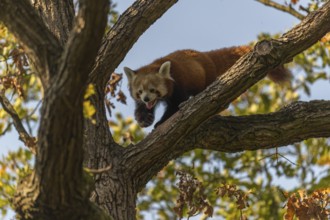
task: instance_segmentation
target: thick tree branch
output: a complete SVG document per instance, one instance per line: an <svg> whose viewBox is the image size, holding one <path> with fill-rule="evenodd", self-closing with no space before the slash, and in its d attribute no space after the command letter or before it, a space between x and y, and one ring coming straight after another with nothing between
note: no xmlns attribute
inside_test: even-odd
<svg viewBox="0 0 330 220"><path fill-rule="evenodd" d="M186 151L198 148L213 150L224 152L237 152L245 150L251 150L264 149L284 146L305 140L311 138L330 137L330 101L312 101L310 102L295 102L283 108L278 112L262 115L256 115L235 117L231 116L225 117L219 116L215 116L211 118L187 136L182 143L177 144L185 150L177 153L177 157Z"/></svg>
<svg viewBox="0 0 330 220"><path fill-rule="evenodd" d="M34 9L28 1L14 0L0 0L0 19L19 40L23 45L33 64L39 74L44 86L47 86L49 78L53 71L52 69L49 69L50 63L58 59L62 51L62 48L58 40L48 29L37 14Z"/></svg>
<svg viewBox="0 0 330 220"><path fill-rule="evenodd" d="M202 149L233 153L248 150L266 149L284 146L305 140L311 138L330 137L330 101L313 101L309 102L295 102L283 108L278 112L261 115L241 116L221 116L217 115L210 118L193 131L173 148L169 156L165 159L158 158L158 163L148 169L149 172L154 169L158 171L163 166L167 164L169 159L174 159L189 151L199 148ZM140 176L142 183L149 181L150 176Z"/></svg>
<svg viewBox="0 0 330 220"><path fill-rule="evenodd" d="M300 20L302 20L305 16L297 11L295 9L290 6L292 5L286 6L282 5L271 0L256 0L256 1L261 3L267 6L277 9L281 11L286 12L294 16Z"/></svg>
<svg viewBox="0 0 330 220"><path fill-rule="evenodd" d="M18 115L14 108L6 97L3 92L0 92L0 102L3 108L11 117L13 121L13 123L19 135L19 139L30 149L33 154L35 154L36 150L36 139L33 137L31 137L24 127L21 120Z"/></svg>
<svg viewBox="0 0 330 220"><path fill-rule="evenodd" d="M199 94L194 98L187 101L177 113L164 123L137 145L127 148L126 153L126 159L122 164L130 164L133 176L138 178L147 174L150 178L154 175L168 162L173 158L173 153L180 142L195 129L206 120L221 111L227 108L232 101L249 88L264 77L269 70L289 60L294 56L311 46L326 34L330 29L330 0L322 7L313 13L309 14L301 23L285 34L279 40L263 41L256 45L254 50L240 59L236 64L203 92ZM150 167L153 167L153 172L150 171ZM146 183L144 181L141 186Z"/></svg>
<svg viewBox="0 0 330 220"><path fill-rule="evenodd" d="M52 79L51 87L46 93L43 105L41 122L39 132L40 147L38 148L40 157L37 157L37 162L40 158L39 164L43 164L42 160L57 161L57 165L48 163L50 167L45 166L45 171L39 175L53 175L53 179L59 178L59 184L65 184L61 181L71 182L64 179L71 179L74 173L82 172L82 141L83 137L82 132L83 127L82 124L83 120L82 109L84 90L88 74L91 69L98 50L106 24L107 14L109 5L107 0L97 1L82 0L80 3L80 9L72 32L66 45L62 58L62 65L57 76ZM63 159L70 161L72 170L66 168L66 175L57 173L62 171L58 166L67 166ZM68 140L55 140L57 137L68 137ZM48 124L51 117L53 120L53 124ZM68 158L62 158L63 154L67 154ZM61 148L61 154L58 154L59 148ZM49 187L51 184L43 184ZM75 136L75 140L70 139ZM62 129L67 127L68 130Z"/></svg>
<svg viewBox="0 0 330 220"><path fill-rule="evenodd" d="M104 88L106 82L108 81L111 74L124 58L129 50L142 34L174 4L179 0L138 0L122 14L116 23L107 34L104 40L97 59L96 65L91 75L91 81L100 85Z"/></svg>
<svg viewBox="0 0 330 220"><path fill-rule="evenodd" d="M109 214L116 216L117 219L130 219L136 215L135 206L136 192L133 186L132 179L125 170L125 166L120 165L120 160L123 148L118 146L113 140L110 133L104 105L104 89L106 84L110 77L110 75L123 59L128 51L142 34L146 30L174 4L178 0L137 0L134 4L123 13L115 25L107 34L103 41L103 43L98 55L95 66L90 76L89 82L94 83L96 90L96 95L92 96L91 100L97 111L95 115L96 123L93 124L89 122L85 123L85 148L86 156L85 163L87 167L97 169L113 164L113 168L108 172L95 176L95 201L106 210L111 210ZM123 197L133 199L128 199L125 203L121 203ZM116 181L119 179L125 180L125 184L120 181Z"/></svg>
<svg viewBox="0 0 330 220"><path fill-rule="evenodd" d="M59 0L55 1L51 0L32 0L33 7L36 9L43 21L49 29L56 37L61 43L62 46L67 42L69 34L71 30L73 25L74 15L74 5L73 0Z"/></svg>
<svg viewBox="0 0 330 220"><path fill-rule="evenodd" d="M109 4L109 0L101 0L95 1L85 0L81 0L78 14L75 20L75 24L69 38L62 55L58 73L51 78L49 88L46 90L41 113L41 119L38 137L38 145L35 169L35 172L25 185L22 189L17 191L17 195L15 201L17 211L23 216L28 214L39 216L33 219L106 219L104 212L97 209L88 201L90 190L87 180L83 173L83 151L82 147L83 143L83 98L88 78L88 75L92 68L106 27ZM34 213L34 210L39 210L41 213ZM53 60L53 65L56 65Z"/></svg>
<svg viewBox="0 0 330 220"><path fill-rule="evenodd" d="M77 78L86 78L95 62L95 58L100 46L100 42L103 36L104 32L104 28L106 24L106 19L107 13L109 9L109 2L105 0L101 0L100 2L94 3L89 3L84 1L80 1L80 8L77 16L75 20L75 24L65 47L64 52L61 58L62 64L63 64L60 68L60 74L59 78L62 78L62 74L66 71L70 72L70 78L74 78L78 82ZM75 88L69 88L73 90L78 90ZM85 82L81 84L78 86L82 86Z"/></svg>
<svg viewBox="0 0 330 220"><path fill-rule="evenodd" d="M85 148L88 156L86 158L86 166L96 169L99 167L104 167L110 163L113 153L117 155L119 154L120 148L113 140L109 131L107 118L104 106L104 90L106 82L108 81L111 74L125 56L128 51L142 34L146 30L174 4L178 1L176 0L165 1L159 0L138 0L122 14L116 24L112 27L103 40L103 44L99 51L95 67L90 75L89 82L94 83L96 88L96 95L91 98L93 105L97 107L96 118L96 124L88 123L90 122L85 123ZM96 139L99 144L97 144L93 141L90 141Z"/></svg>

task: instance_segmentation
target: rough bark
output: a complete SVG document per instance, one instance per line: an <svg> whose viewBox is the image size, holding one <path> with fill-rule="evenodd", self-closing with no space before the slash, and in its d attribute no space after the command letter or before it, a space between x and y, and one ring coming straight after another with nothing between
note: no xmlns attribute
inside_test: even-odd
<svg viewBox="0 0 330 220"><path fill-rule="evenodd" d="M196 148L232 153L247 150L252 150L265 149L284 146L305 140L309 138L326 137L330 137L330 101L321 101L301 102L295 102L283 108L277 112L263 115L239 116L240 117L230 116L223 117L218 115L213 117L206 121L194 131L190 133L184 141L178 144L180 152L174 154L174 158L180 155L185 151Z"/></svg>
<svg viewBox="0 0 330 220"><path fill-rule="evenodd" d="M71 31L73 25L74 17L74 4L72 0L59 0L55 1L47 0L31 0L33 6L39 14L43 22L47 27L59 41L63 46L67 41L69 36L69 32Z"/></svg>
<svg viewBox="0 0 330 220"><path fill-rule="evenodd" d="M83 114L82 110L84 93L89 73L92 69L105 29L109 4L107 0L100 1L80 1L80 8L68 40L63 49L55 52L61 52L61 58L42 65L47 67L48 71L52 72L52 76L49 80L49 85L46 90L42 108L40 126L38 136L38 144L35 169L32 175L25 180L18 188L16 197L14 202L18 213L24 218L43 219L108 219L101 210L88 201L91 186L83 172L82 166L83 160ZM43 27L44 31L49 32Z"/></svg>
<svg viewBox="0 0 330 220"><path fill-rule="evenodd" d="M178 0L138 0L122 15L114 27L102 38L106 20L106 9L109 4L106 0L92 1L80 1L80 9L73 27L72 24L73 10L72 1L43 1L35 0L32 5L20 0L0 0L0 18L25 46L41 77L46 90L42 110L38 141L35 172L20 183L14 202L16 210L25 219L108 219L107 215L88 201L90 189L88 178L83 175L83 158L88 168L99 169L111 166L110 170L96 173L94 177L94 189L91 200L117 220L135 220L135 205L138 191L171 160L192 149L199 148L229 152L276 147L313 137L329 137L329 102L295 103L274 114L240 117L222 117L214 115L223 110L242 93L265 76L267 71L287 61L316 42L330 30L330 2L325 3L323 7L308 16L297 26L277 40L265 41L258 44L252 52L243 57L225 74L202 93L185 103L177 113L138 144L123 148L115 143L111 136L103 103L104 95L104 87L110 75L142 33ZM92 102L97 109L95 124L83 119L82 108L84 90L87 83L94 83L97 92L92 98ZM23 16L12 16L18 12ZM308 123L309 127L304 127L302 123ZM44 10L50 10L49 14Z"/></svg>
<svg viewBox="0 0 330 220"><path fill-rule="evenodd" d="M89 83L93 83L97 92L95 96L91 97L92 104L97 107L97 111L95 115L96 124L91 123L88 120L85 124L85 140L84 147L86 152L85 163L88 168L101 169L111 165L112 169L110 171L95 175L95 190L91 199L95 202L115 218L119 220L124 219L130 220L135 218L135 208L137 191L134 187L135 181L127 171L126 165L122 159L122 154L124 149L113 142L108 126L104 104L104 87L111 74L143 32L147 30L153 23L173 5L178 0L171 0L167 1L159 0L138 0L121 15L118 21L109 31L104 38L96 62L95 66L89 77Z"/></svg>

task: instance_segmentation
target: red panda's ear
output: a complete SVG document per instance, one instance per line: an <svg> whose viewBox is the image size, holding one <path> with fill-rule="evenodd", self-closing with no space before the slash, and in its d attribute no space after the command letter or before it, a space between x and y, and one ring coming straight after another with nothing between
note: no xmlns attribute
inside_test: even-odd
<svg viewBox="0 0 330 220"><path fill-rule="evenodd" d="M131 82L134 77L136 73L134 71L127 67L124 67L124 71L127 77L129 82Z"/></svg>
<svg viewBox="0 0 330 220"><path fill-rule="evenodd" d="M173 80L173 78L172 78L170 73L171 63L170 61L165 61L167 62L164 62L161 66L159 70L159 75L160 73L163 77Z"/></svg>

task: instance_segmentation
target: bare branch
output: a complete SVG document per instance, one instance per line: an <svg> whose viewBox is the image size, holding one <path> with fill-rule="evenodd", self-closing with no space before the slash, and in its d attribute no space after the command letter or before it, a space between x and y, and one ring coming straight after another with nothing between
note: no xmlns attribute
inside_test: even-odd
<svg viewBox="0 0 330 220"><path fill-rule="evenodd" d="M315 43L327 33L330 29L330 1L317 11L308 15L301 23L285 34L279 40L263 41L254 46L256 49L244 56L229 70L203 92L199 94L194 98L189 100L182 106L180 110L137 145L125 149L127 156L125 163L134 164L131 172L137 177L141 176L152 166L155 172L147 171L149 174L153 175L161 169L160 161L164 161L163 166L173 158L173 153L180 142L191 132L206 120L221 111L227 108L231 102L253 85L264 77L269 70L289 60L294 56L306 49ZM135 155L133 157L128 155Z"/></svg>
<svg viewBox="0 0 330 220"><path fill-rule="evenodd" d="M92 173L94 175L103 173L111 170L112 168L112 164L110 164L110 165L104 168L103 168L96 169L84 168L88 173Z"/></svg>
<svg viewBox="0 0 330 220"><path fill-rule="evenodd" d="M23 125L22 122L14 108L11 104L10 102L5 96L3 92L0 92L0 102L4 110L10 115L13 120L13 123L19 135L19 139L30 149L33 154L35 154L36 150L36 139L35 137L31 137L26 130Z"/></svg>
<svg viewBox="0 0 330 220"><path fill-rule="evenodd" d="M306 16L295 10L295 9L290 6L292 5L286 6L282 5L271 0L256 0L256 1L261 3L267 6L272 7L281 11L286 12L294 16L300 20L301 20Z"/></svg>

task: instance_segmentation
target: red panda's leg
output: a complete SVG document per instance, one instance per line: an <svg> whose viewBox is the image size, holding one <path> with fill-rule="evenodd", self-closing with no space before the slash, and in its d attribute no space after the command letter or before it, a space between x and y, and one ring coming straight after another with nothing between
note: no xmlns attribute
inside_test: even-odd
<svg viewBox="0 0 330 220"><path fill-rule="evenodd" d="M150 126L153 123L154 119L154 114L155 108L151 109L147 109L146 105L143 103L139 103L141 102L137 103L136 102L135 117L135 118L140 126L142 127L146 127Z"/></svg>
<svg viewBox="0 0 330 220"><path fill-rule="evenodd" d="M178 105L176 104L171 103L167 103L167 106L165 111L161 119L155 124L155 128L161 124L169 118L175 113L179 110Z"/></svg>

